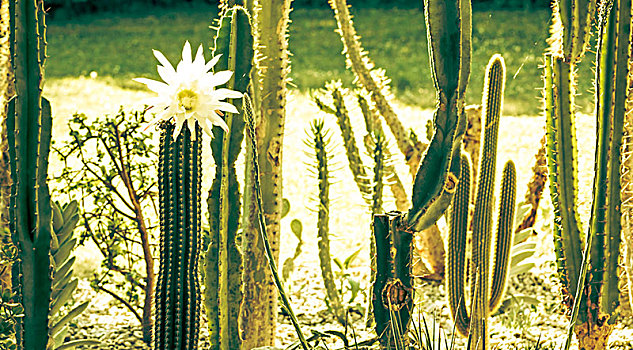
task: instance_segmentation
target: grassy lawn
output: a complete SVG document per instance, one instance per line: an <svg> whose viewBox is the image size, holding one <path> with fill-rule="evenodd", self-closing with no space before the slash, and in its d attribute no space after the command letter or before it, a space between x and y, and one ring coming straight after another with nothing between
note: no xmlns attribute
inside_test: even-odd
<svg viewBox="0 0 633 350"><path fill-rule="evenodd" d="M46 72L48 79L82 76L95 71L102 77L109 77L117 86L140 89L142 85L132 82L131 78L140 76L159 77L155 71L156 62L150 49L158 49L174 62L178 60L183 41L188 40L195 46L201 43L208 47L212 45L211 31L207 29L217 15L216 7L197 5L172 9L152 9L130 14L107 14L87 15L71 20L50 19L48 27L48 58ZM541 71L539 67L548 31L549 11L532 12L516 11L474 12L472 71L467 103L479 103L483 81L483 71L490 56L497 51L505 57L507 68L507 78L505 104L506 114L521 115L536 115L540 110ZM377 66L386 69L396 96L402 102L425 108L432 108L435 98L429 69L423 13L417 10L377 9L353 10L357 28L366 49ZM342 79L346 85L352 86L353 76L345 67L341 41L335 32L336 24L329 9L298 9L291 13L290 49L293 54L291 77L294 85L303 92L322 87L326 80ZM590 80L584 80L579 87L579 104L584 111L591 110ZM592 58L588 57L580 68L581 77L591 76L590 67Z"/></svg>

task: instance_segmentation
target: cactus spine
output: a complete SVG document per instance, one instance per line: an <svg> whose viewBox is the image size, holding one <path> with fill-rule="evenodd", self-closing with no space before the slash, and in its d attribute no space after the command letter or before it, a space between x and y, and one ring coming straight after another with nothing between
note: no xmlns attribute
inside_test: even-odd
<svg viewBox="0 0 633 350"><path fill-rule="evenodd" d="M272 253L278 261L280 234L280 224L282 208L282 156L288 74L290 70L287 34L291 0L256 0L247 2L247 7L253 9L253 23L256 46L257 70L253 73L254 77L252 89L257 126L258 162L261 168L261 192ZM244 256L246 269L243 278L244 299L240 318L244 349L274 344L278 299L263 249L264 245L258 233L258 227L250 224L243 227L245 239L242 246L252 248L243 250L248 254ZM256 214L252 208L245 208L245 218L243 222L253 222ZM252 203L252 195L246 200Z"/></svg>
<svg viewBox="0 0 633 350"><path fill-rule="evenodd" d="M52 123L50 103L41 94L43 59L45 52L43 4L35 1L21 0L9 3L11 22L10 38L14 39L12 46L12 60L15 79L16 97L10 101L6 120L12 183L10 206L10 225L13 241L19 248L19 262L14 264L12 276L14 289L24 308L24 316L18 326L16 333L18 348L30 350L45 350L48 342L49 304L51 293L50 245L52 232L52 214L50 197L46 181L47 175L48 156L50 147Z"/></svg>
<svg viewBox="0 0 633 350"><path fill-rule="evenodd" d="M461 178L458 185L451 212L447 264L448 269L447 284L448 298L452 316L461 335L469 335L470 347L478 349L489 349L487 325L489 314L498 308L505 291L510 253L513 239L513 225L516 190L516 170L512 161L508 161L504 167L503 172L496 238L493 238L492 221L496 159L497 139L502 103L505 75L505 68L502 56L494 55L487 66L483 97L484 133L480 159L475 196L475 207L472 218L472 239L471 274L469 278L471 285L470 307L466 306L467 299L465 295L466 247L469 223L470 183L471 166L470 161L464 154L461 158ZM490 256L493 248L495 252L494 259ZM494 248L490 247L495 240ZM491 268L491 261L495 262ZM472 310L469 315L468 309Z"/></svg>
<svg viewBox="0 0 633 350"><path fill-rule="evenodd" d="M198 260L200 240L200 226L201 212L200 208L201 150L201 127L196 122L195 137L187 126L183 127L177 139L173 140L174 122L164 122L161 126L159 161L160 230L160 268L156 290L155 306L154 349L193 349L197 347L198 338L200 290L198 280Z"/></svg>
<svg viewBox="0 0 633 350"><path fill-rule="evenodd" d="M240 217L240 197L235 165L243 141L245 124L242 105L237 105L240 115L235 116L227 115L225 119L230 130L227 134L219 127L214 128L215 137L211 144L212 152L216 165L216 175L211 188L208 201L211 231L211 242L205 254L205 307L209 321L210 339L213 349L238 349L241 345L238 325L240 308L242 297L241 287L242 257L237 245L236 240ZM253 40L250 23L250 17L244 8L237 6L225 10L220 21L215 43L214 55L223 54L216 66L216 70L229 70L235 72L227 84L227 88L245 92L249 84L253 58Z"/></svg>
<svg viewBox="0 0 633 350"><path fill-rule="evenodd" d="M625 108L630 40L631 1L615 1L601 2L596 69L596 107L597 129L595 172L591 217L583 248L580 223L567 215L576 205L576 173L569 170L576 168L576 150L573 129L573 100L566 100L566 83L561 83L566 56L556 51L546 55L545 74L545 108L547 120L548 162L550 169L550 188L556 216L555 243L559 274L564 287L564 296L573 313L572 320L581 348L604 348L617 313L619 293L617 286L620 237L620 157ZM570 17L567 7L559 4L560 18ZM573 48L562 50L564 54L577 52Z"/></svg>

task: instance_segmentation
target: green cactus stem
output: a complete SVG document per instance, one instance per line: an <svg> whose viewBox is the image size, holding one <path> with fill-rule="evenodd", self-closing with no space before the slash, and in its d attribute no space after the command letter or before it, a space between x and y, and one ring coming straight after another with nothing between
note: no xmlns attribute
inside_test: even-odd
<svg viewBox="0 0 633 350"><path fill-rule="evenodd" d="M571 205L564 193L575 192L575 178L566 179L564 170L576 162L573 130L565 126L573 122L573 115L565 112L573 108L573 101L565 101L560 96L566 85L558 75L566 56L556 53L546 55L545 76L545 107L548 126L548 162L550 166L550 185L557 223L555 227L555 248L559 263L558 267L566 302L572 312L570 331L575 331L581 348L604 348L616 318L619 294L618 287L618 264L621 226L620 201L620 158L626 100L627 78L629 74L629 60L631 9L630 1L602 1L599 11L600 16L596 65L596 100L597 136L595 172L591 218L583 249L580 232L569 229L569 221L565 219L566 212ZM561 11L560 17L570 16L568 12ZM577 246L570 246L569 241L578 241ZM577 258L578 264L574 266L571 257Z"/></svg>
<svg viewBox="0 0 633 350"><path fill-rule="evenodd" d="M317 241L321 271L327 295L327 302L340 324L346 324L346 318L345 311L342 305L340 296L334 280L331 264L332 259L330 251L329 228L329 194L330 176L328 168L328 156L327 152L329 137L328 133L324 129L324 124L322 120L315 120L311 125L309 133L311 140L308 141L314 150L316 158L316 172L318 177L319 199L317 227Z"/></svg>
<svg viewBox="0 0 633 350"><path fill-rule="evenodd" d="M375 215L373 223L373 232L376 244L376 275L372 290L372 298L376 331L382 348L392 349L402 342L406 343L408 329L410 322L410 316L413 311L414 290L412 286L412 280L410 272L412 232L406 230L406 223L404 214L393 212L392 213Z"/></svg>
<svg viewBox="0 0 633 350"><path fill-rule="evenodd" d="M211 143L212 152L216 165L216 174L209 192L208 206L210 216L211 242L205 254L205 307L208 318L212 348L225 349L235 349L240 347L239 317L242 300L242 256L236 241L240 218L240 196L235 164L241 149L245 124L242 105L235 100L240 115L226 114L225 119L230 131L226 133L219 127L214 127L214 138ZM214 55L223 55L214 68L217 70L229 70L234 72L226 87L233 90L246 91L249 84L253 58L253 40L249 15L244 8L237 6L223 11L214 44Z"/></svg>
<svg viewBox="0 0 633 350"><path fill-rule="evenodd" d="M470 71L471 39L471 4L469 0L437 1L425 0L425 14L431 66L438 99L438 105L433 118L433 123L435 132L419 168L414 181L412 207L407 214L408 224L416 231L420 231L435 223L449 205L459 178L460 165L459 152L461 141L467 124L464 112L464 95Z"/></svg>
<svg viewBox="0 0 633 350"><path fill-rule="evenodd" d="M244 96L244 108L246 115L246 121L248 132L248 137L250 152L252 156L252 167L253 189L255 201L258 231L261 235L261 239L271 276L276 287L283 306L288 313L299 339L299 342L304 350L308 350L309 347L298 322L288 298L278 273L264 217L263 204L260 183L260 174L256 139L257 139L255 128L254 113L250 97L246 93Z"/></svg>
<svg viewBox="0 0 633 350"><path fill-rule="evenodd" d="M255 33L257 70L253 70L253 80L252 93L257 125L258 162L261 167L261 186L264 213L272 251L277 263L279 258L280 228L283 195L282 190L282 162L283 139L286 109L286 100L288 76L290 69L287 34L291 0L258 0L252 2L248 0L247 7L253 7L253 25ZM259 248L250 250L249 257L245 257L248 265L244 280L245 295L241 320L242 333L245 338L242 347L249 348L274 345L276 323L278 310L277 306L278 298L268 264L263 253L263 242L257 241L259 236L257 228L251 225L244 227L244 235L255 240L245 244ZM255 213L249 209L249 215Z"/></svg>
<svg viewBox="0 0 633 350"><path fill-rule="evenodd" d="M314 98L317 105L323 111L335 116L340 129L348 161L349 167L360 192L367 204L371 204L371 199L372 191L371 189L370 178L362 161L360 155L358 148L356 144L356 139L351 124L347 109L345 105L341 84L339 80L338 82L331 82L326 84L326 91L331 95L334 106L333 108L328 106L317 97Z"/></svg>
<svg viewBox="0 0 633 350"><path fill-rule="evenodd" d="M12 59L15 82L16 97L9 102L6 120L12 183L9 215L12 238L19 250L19 262L14 264L12 274L12 284L15 292L24 308L24 316L17 325L16 338L19 348L29 350L45 350L48 342L49 303L51 294L50 257L50 245L52 233L52 214L50 197L46 180L51 137L52 121L50 103L41 96L42 68L42 60L45 51L44 28L44 12L36 1L18 0L10 4L11 30L10 37L14 39L12 46Z"/></svg>
<svg viewBox="0 0 633 350"><path fill-rule="evenodd" d="M159 158L159 186L160 208L160 268L156 290L155 306L154 349L197 349L199 329L200 289L198 281L198 261L200 241L200 228L201 212L200 208L201 152L201 127L196 123L195 132L195 140L189 127L184 126L176 140L172 139L175 126L172 122L164 122L161 127Z"/></svg>

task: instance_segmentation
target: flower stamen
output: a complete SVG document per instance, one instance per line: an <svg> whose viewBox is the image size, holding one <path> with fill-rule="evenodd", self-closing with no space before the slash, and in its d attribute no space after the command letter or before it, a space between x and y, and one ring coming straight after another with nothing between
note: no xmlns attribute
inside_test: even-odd
<svg viewBox="0 0 633 350"><path fill-rule="evenodd" d="M185 109L185 111L190 111L196 108L198 104L198 94L194 91L190 89L181 89L177 94L177 98L179 106Z"/></svg>

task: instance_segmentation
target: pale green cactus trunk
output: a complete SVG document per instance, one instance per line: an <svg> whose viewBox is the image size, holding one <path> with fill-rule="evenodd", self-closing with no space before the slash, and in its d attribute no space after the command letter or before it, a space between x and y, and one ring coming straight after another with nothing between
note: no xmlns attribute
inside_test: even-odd
<svg viewBox="0 0 633 350"><path fill-rule="evenodd" d="M282 156L288 74L290 69L287 35L291 0L259 0L254 2L249 1L246 6L253 9L253 22L256 47L256 57L257 71L253 73L254 81L252 92L257 119L257 128L258 162L261 170L262 198L267 230L273 255L277 264L279 257L280 225L282 204ZM277 306L278 295L264 253L263 244L256 228L252 223L243 227L244 236L243 245L245 253L245 269L243 277L244 300L240 317L243 342L243 348L248 349L259 346L274 345L276 330ZM244 216L249 218L256 214L252 205L247 205ZM246 201L251 203L252 191L247 193ZM250 172L247 168L247 180Z"/></svg>
<svg viewBox="0 0 633 350"><path fill-rule="evenodd" d="M451 210L447 265L447 291L450 309L458 331L464 336L468 335L471 349L490 349L489 340L488 321L489 315L497 309L503 299L509 269L510 251L513 240L513 225L516 191L516 172L513 161L506 162L503 172L496 237L493 237L494 186L496 171L497 140L502 104L505 76L505 66L501 56L495 55L491 59L486 72L483 99L483 108L484 124L482 129L483 135L475 196L475 206L472 218L472 250L470 274L471 294L469 299L465 296L466 273L467 267L466 250L469 222L471 167L469 159L463 154L461 160L461 176ZM492 241L496 243L492 249ZM495 253L491 255L493 248Z"/></svg>

